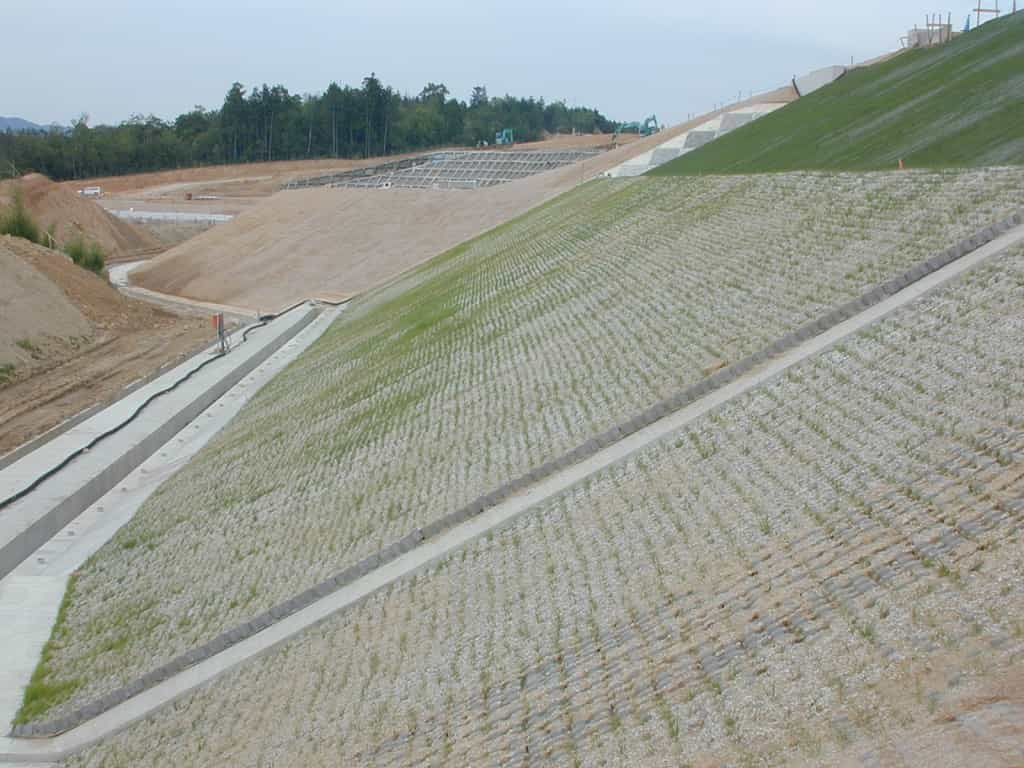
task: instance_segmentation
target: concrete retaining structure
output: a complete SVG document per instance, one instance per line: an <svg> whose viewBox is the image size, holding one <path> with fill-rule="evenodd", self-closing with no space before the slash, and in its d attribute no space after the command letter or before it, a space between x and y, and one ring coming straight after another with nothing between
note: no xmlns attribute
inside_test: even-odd
<svg viewBox="0 0 1024 768"><path fill-rule="evenodd" d="M794 78L792 83L799 96L806 96L839 79L847 73L847 68L843 66L830 66L812 72L798 78Z"/></svg>
<svg viewBox="0 0 1024 768"><path fill-rule="evenodd" d="M90 455L85 454L27 496L0 513L0 578L6 575L94 502L106 493L208 407L276 351L315 317L317 311L309 304L279 326L277 334L262 344L244 345L224 358L229 367L222 371L210 365L213 382L194 393L183 392L183 398L168 415L155 417L147 410L139 420L145 428L134 436L117 434L100 443L94 451L104 453L103 468L93 473L83 466L82 477L75 478L75 464ZM110 412L123 406L116 404L84 422L74 430L58 437L43 447L53 454L69 454L92 435L112 425ZM58 462L36 461L30 455L21 458L0 472L0 495L6 496L28 485L27 478L40 476ZM164 388L159 382L153 382L154 390ZM149 390L141 389L137 392L141 398Z"/></svg>
<svg viewBox="0 0 1024 768"><path fill-rule="evenodd" d="M653 149L643 153L612 169L604 174L609 177L631 177L641 175L682 155L689 153L714 140L762 116L785 106L784 102L764 102L764 103L742 106L715 116L687 131L667 140Z"/></svg>
<svg viewBox="0 0 1024 768"><path fill-rule="evenodd" d="M441 535L529 487L569 467L592 457L606 447L635 433L738 379L769 360L836 326L966 255L1011 229L1020 226L1024 218L1024 209L1009 218L976 234L918 264L886 282L802 325L773 343L650 407L578 446L423 527L416 529L388 547L244 623L222 633L211 641L182 654L160 667L61 718L16 726L10 736L45 738L59 735L124 702L143 691L215 655L346 586L399 557L424 541Z"/></svg>
<svg viewBox="0 0 1024 768"><path fill-rule="evenodd" d="M631 177L641 175L678 157L693 151L757 119L786 105L789 101L778 101L776 96L765 95L765 99L733 106L650 150L604 173L608 177ZM847 73L847 67L832 65L792 79L791 84L798 97L807 95L835 81Z"/></svg>

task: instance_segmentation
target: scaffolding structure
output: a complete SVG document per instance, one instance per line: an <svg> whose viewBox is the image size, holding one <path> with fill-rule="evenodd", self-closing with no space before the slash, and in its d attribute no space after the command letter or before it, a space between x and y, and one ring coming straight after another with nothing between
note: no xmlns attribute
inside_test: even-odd
<svg viewBox="0 0 1024 768"><path fill-rule="evenodd" d="M998 17L1002 14L1001 13L998 0L996 0L994 8L986 8L982 6L981 0L978 0L977 8L975 9L976 17L976 26L981 26L982 22L982 15ZM1016 9L1016 3L1014 3L1014 13Z"/></svg>
<svg viewBox="0 0 1024 768"><path fill-rule="evenodd" d="M945 21L940 13L933 13L926 16L925 24L923 28L914 27L905 37L900 38L901 47L908 48L919 48L943 45L951 41L958 33L953 30L951 13L947 13Z"/></svg>
<svg viewBox="0 0 1024 768"><path fill-rule="evenodd" d="M446 151L361 169L294 180L285 185L285 189L319 186L367 188L474 189L496 185L577 163L600 154L601 149L583 148L563 150L504 151Z"/></svg>

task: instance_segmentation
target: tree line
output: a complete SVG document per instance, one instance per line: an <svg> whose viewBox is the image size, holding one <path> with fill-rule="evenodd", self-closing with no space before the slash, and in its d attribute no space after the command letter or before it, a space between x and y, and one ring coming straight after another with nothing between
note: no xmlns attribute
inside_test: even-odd
<svg viewBox="0 0 1024 768"><path fill-rule="evenodd" d="M428 83L417 96L400 94L371 74L357 88L332 82L322 94L293 95L282 85L247 88L234 82L219 109L208 110L199 106L169 122L153 116L136 115L118 125L90 127L84 115L67 130L0 134L0 175L35 171L60 180L217 164L330 157L355 158L386 155L443 146L476 146L484 142L493 143L496 132L511 127L517 142L537 140L547 134L611 132L616 126L595 109L531 98L489 97L485 86L475 86L467 102L452 98L445 84Z"/></svg>

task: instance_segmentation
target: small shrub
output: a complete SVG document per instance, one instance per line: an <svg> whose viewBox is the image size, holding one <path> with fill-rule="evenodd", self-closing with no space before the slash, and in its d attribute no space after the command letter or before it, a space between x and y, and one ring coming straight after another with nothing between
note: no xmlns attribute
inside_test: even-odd
<svg viewBox="0 0 1024 768"><path fill-rule="evenodd" d="M65 253L72 259L74 263L98 274L102 273L105 267L105 258L102 250L98 244L86 242L80 237L76 237L65 245Z"/></svg>
<svg viewBox="0 0 1024 768"><path fill-rule="evenodd" d="M15 191L10 209L0 218L0 233L22 238L35 243L40 242L40 236L39 227L25 208L21 191Z"/></svg>
<svg viewBox="0 0 1024 768"><path fill-rule="evenodd" d="M40 353L40 349L28 338L24 338L15 342L18 347L27 352L34 358L38 357Z"/></svg>
<svg viewBox="0 0 1024 768"><path fill-rule="evenodd" d="M0 386L4 386L13 378L15 370L14 364L4 363L0 365Z"/></svg>

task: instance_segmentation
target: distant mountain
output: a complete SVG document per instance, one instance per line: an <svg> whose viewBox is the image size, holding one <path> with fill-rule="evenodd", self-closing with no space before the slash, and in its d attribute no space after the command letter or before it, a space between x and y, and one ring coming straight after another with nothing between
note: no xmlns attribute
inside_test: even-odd
<svg viewBox="0 0 1024 768"><path fill-rule="evenodd" d="M62 126L54 124L44 126L36 124L18 117L4 117L0 116L0 132L4 132L8 130L15 132L46 131L54 129L63 130Z"/></svg>

